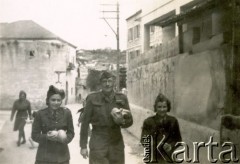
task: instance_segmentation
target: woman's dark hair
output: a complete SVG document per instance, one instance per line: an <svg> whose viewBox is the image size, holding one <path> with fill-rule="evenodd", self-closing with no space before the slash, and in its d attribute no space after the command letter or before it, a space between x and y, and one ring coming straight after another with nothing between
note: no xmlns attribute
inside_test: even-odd
<svg viewBox="0 0 240 164"><path fill-rule="evenodd" d="M55 94L59 94L63 100L65 98L65 94L64 90L60 89L57 88L52 85L48 87L50 88L49 89L47 93L46 104L47 105L49 105L49 100L51 96Z"/></svg>
<svg viewBox="0 0 240 164"><path fill-rule="evenodd" d="M156 112L157 104L159 102L166 102L167 104L167 112L170 112L171 108L171 104L169 99L165 96L163 94L159 93L155 100L154 107L154 112Z"/></svg>
<svg viewBox="0 0 240 164"><path fill-rule="evenodd" d="M27 95L25 91L21 90L19 93L19 99L22 94L26 96L25 97L26 99Z"/></svg>

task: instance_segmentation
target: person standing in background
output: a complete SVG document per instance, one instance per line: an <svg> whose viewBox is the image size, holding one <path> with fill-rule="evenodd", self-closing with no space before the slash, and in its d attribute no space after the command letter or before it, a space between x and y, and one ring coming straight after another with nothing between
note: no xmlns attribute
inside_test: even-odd
<svg viewBox="0 0 240 164"><path fill-rule="evenodd" d="M29 115L30 120L31 118L31 106L30 102L26 99L27 97L27 96L26 92L22 91L20 91L19 95L19 99L14 102L13 106L10 120L12 121L16 112L17 112L14 124L14 131L19 131L18 139L17 144L17 146L20 146L21 144L25 144L26 142L25 134L24 129L26 123L26 119L27 119Z"/></svg>

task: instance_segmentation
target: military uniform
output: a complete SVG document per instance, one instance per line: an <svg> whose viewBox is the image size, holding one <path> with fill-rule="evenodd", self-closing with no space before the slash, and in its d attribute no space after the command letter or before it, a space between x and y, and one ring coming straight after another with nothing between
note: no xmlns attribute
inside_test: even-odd
<svg viewBox="0 0 240 164"><path fill-rule="evenodd" d="M70 110L66 108L61 107L55 111L57 112L53 114L53 110L48 109L50 108L43 109L39 111L35 114L35 118L32 127L32 139L37 142L39 143L39 145L36 157L36 164L41 163L47 164L48 163L52 163L56 164L63 163L68 163L70 156L68 146L67 144L71 142L74 136L74 129L73 124L72 115ZM51 131L52 130L61 130L59 129L65 130L67 135L67 138L66 143L61 143L56 141L52 141L47 139L47 132Z"/></svg>
<svg viewBox="0 0 240 164"><path fill-rule="evenodd" d="M112 92L110 96L105 96L103 92L99 92L90 94L87 98L81 126L80 139L80 146L82 149L87 148L88 134L88 127L91 122L93 128L91 137L89 145L90 150L89 159L90 164L124 164L124 145L122 136L121 131L121 127L126 128L132 125L133 121L131 115L131 121L126 123L124 126L120 126L115 123L111 115L112 108L121 108L125 109L130 110L128 100L125 94Z"/></svg>
<svg viewBox="0 0 240 164"><path fill-rule="evenodd" d="M152 162L149 163L166 163L161 154L158 152L157 147L159 143L163 139L163 135L165 135L165 143L166 143L170 144L173 149L167 154L163 153L164 157L164 158L172 160L171 159L171 155L175 149L174 148L175 144L182 141L178 122L176 118L172 116L167 115L163 118L160 118L157 114L154 116L148 117L144 122L143 124L141 138L141 142L144 147L144 142L143 138L148 136L149 134L152 138L153 149L153 152L151 152L153 156Z"/></svg>

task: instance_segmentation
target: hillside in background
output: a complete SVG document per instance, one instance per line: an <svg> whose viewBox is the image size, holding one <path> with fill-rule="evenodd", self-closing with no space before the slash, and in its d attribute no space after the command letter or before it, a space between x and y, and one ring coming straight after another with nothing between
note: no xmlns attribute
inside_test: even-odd
<svg viewBox="0 0 240 164"><path fill-rule="evenodd" d="M81 50L84 52L76 54L79 56L81 56L81 58L87 59L89 61L96 61L104 63L108 63L117 64L117 52L116 50L106 49L99 49L95 50ZM120 54L120 57L119 64L126 64L126 51L122 51Z"/></svg>
<svg viewBox="0 0 240 164"><path fill-rule="evenodd" d="M99 88L99 77L101 73L102 70L106 70L110 71L114 74L116 75L117 73L117 65L116 67L117 61L117 55L118 55L116 50L106 49L99 49L95 50L78 50L77 53L77 61L79 64L78 72L78 76L82 79L86 79L86 84L85 84L90 90L91 91L97 91ZM124 51L120 53L119 60L120 67L119 70L119 89L126 88L126 51Z"/></svg>

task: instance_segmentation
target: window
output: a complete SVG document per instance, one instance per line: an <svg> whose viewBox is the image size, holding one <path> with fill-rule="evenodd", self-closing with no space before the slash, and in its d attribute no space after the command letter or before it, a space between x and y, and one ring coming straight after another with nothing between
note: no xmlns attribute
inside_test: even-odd
<svg viewBox="0 0 240 164"><path fill-rule="evenodd" d="M135 57L135 51L131 51L130 54L130 59L134 59Z"/></svg>
<svg viewBox="0 0 240 164"><path fill-rule="evenodd" d="M134 27L134 39L136 39L140 37L140 25L138 25Z"/></svg>
<svg viewBox="0 0 240 164"><path fill-rule="evenodd" d="M191 28L193 29L193 35L192 40L192 44L195 44L200 42L200 27L195 27Z"/></svg>
<svg viewBox="0 0 240 164"><path fill-rule="evenodd" d="M29 54L30 57L34 57L35 51L33 50L31 50Z"/></svg>
<svg viewBox="0 0 240 164"><path fill-rule="evenodd" d="M128 29L128 41L134 40L133 39L133 28L129 28L131 29Z"/></svg>
<svg viewBox="0 0 240 164"><path fill-rule="evenodd" d="M140 54L140 50L136 50L136 56L139 56Z"/></svg>
<svg viewBox="0 0 240 164"><path fill-rule="evenodd" d="M137 25L137 37L140 38L140 25Z"/></svg>
<svg viewBox="0 0 240 164"><path fill-rule="evenodd" d="M155 26L150 26L150 34L153 34L155 31Z"/></svg>
<svg viewBox="0 0 240 164"><path fill-rule="evenodd" d="M47 52L47 57L50 58L51 56L51 50L48 49Z"/></svg>

